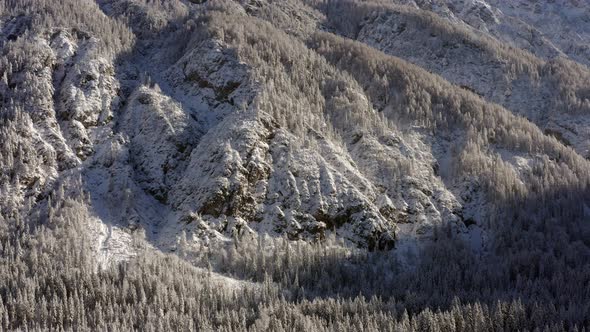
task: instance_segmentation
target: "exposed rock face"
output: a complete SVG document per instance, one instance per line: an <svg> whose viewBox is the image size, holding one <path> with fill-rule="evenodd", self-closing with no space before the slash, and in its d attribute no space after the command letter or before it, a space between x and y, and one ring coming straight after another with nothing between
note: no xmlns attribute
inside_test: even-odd
<svg viewBox="0 0 590 332"><path fill-rule="evenodd" d="M342 236L357 243L366 243L371 247L392 247L395 234L395 221L391 218L386 218L375 204L374 197L368 197L342 174L326 156L343 159L332 145L326 141L323 156L312 149L302 147L295 150L292 146L297 146L296 137L279 127L269 118L252 119L247 115L238 114L227 117L217 128L214 135L205 135L197 148L193 151L187 172L173 196L182 210L194 210L205 218L238 217L250 221L249 226L260 231L286 232L290 238L323 238L326 231L337 229ZM241 137L238 142L229 137Z"/></svg>
<svg viewBox="0 0 590 332"><path fill-rule="evenodd" d="M69 33L60 30L54 37L52 44L57 56L56 70L54 74L54 81L58 89L56 93L57 105L57 117L60 121L66 138L77 157L83 160L93 153L95 135L100 135L101 127L108 124L113 119L113 110L120 107L120 99L118 95L119 85L114 76L115 72L114 65L108 60L104 58L97 58L92 52L97 52L98 44L97 39L89 39L79 46Z"/></svg>
<svg viewBox="0 0 590 332"><path fill-rule="evenodd" d="M140 186L162 203L166 203L171 186L179 180L184 161L190 153L190 148L195 140L196 133L191 124L191 120L182 109L179 104L153 90L146 87L140 87L129 98L120 128L128 135L130 142L131 163L137 171L135 179Z"/></svg>

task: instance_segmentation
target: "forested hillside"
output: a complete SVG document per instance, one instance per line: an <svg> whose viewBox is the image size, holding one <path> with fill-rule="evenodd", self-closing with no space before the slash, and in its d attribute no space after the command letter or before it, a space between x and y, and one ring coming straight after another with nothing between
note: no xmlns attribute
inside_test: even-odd
<svg viewBox="0 0 590 332"><path fill-rule="evenodd" d="M590 57L584 42L590 38L590 11L572 0L540 1L534 8L525 1L385 0L0 0L0 329L8 331L488 331L581 331L590 328Z"/></svg>

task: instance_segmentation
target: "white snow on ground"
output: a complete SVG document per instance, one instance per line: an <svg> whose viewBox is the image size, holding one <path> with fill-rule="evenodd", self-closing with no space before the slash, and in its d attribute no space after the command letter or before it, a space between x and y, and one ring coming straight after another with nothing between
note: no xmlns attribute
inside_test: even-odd
<svg viewBox="0 0 590 332"><path fill-rule="evenodd" d="M124 229L103 223L100 219L93 219L88 221L89 238L95 241L96 251L96 257L99 267L104 269L112 264L129 259L137 255L133 246L133 239L128 229Z"/></svg>

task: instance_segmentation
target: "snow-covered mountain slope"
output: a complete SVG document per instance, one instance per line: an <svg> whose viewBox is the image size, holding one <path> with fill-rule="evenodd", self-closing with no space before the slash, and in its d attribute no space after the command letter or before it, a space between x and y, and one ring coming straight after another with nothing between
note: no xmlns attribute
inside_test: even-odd
<svg viewBox="0 0 590 332"><path fill-rule="evenodd" d="M413 6L392 4L392 2L374 3L343 1L330 6L328 20L330 28L340 34L353 38L392 55L400 57L439 75L453 83L478 94L490 101L498 103L535 123L547 133L553 135L585 156L589 155L590 136L587 130L588 124L589 101L586 88L590 79L588 68L568 59L563 51L550 56L541 51L519 45L516 37L512 39L509 34L498 34L467 19L475 15L489 25L500 20L493 15L504 15L497 9L481 1L453 2L420 2L420 6L413 2ZM570 24L568 18L562 18L563 24ZM553 12L548 9L550 18Z"/></svg>
<svg viewBox="0 0 590 332"><path fill-rule="evenodd" d="M84 191L87 213L106 226L93 228L104 243L113 242L112 252L119 256L132 255L131 234L145 232L146 237L157 249L174 250L183 231L196 241L224 241L247 234L286 235L289 239L320 240L333 233L350 244L371 249L386 249L431 238L440 226L470 238L480 236L502 219L558 217L566 210L575 221L589 218L587 205L590 163L584 158L590 145L589 103L590 71L583 64L503 45L491 31L466 19L473 13L497 26L504 14L481 1L481 11L430 5L431 12L407 6L355 3L333 6L319 1L249 1L211 0L202 5L184 1L84 0L79 8L70 0L64 5L79 15L43 18L35 29L24 30L37 15L27 7L3 9L1 18L3 33L0 92L2 96L0 202L3 219L25 218L46 223L45 209L57 191ZM564 187L576 193L574 201L553 198ZM486 241L473 241L478 250L488 245ZM361 12L358 22L351 18Z"/></svg>
<svg viewBox="0 0 590 332"><path fill-rule="evenodd" d="M590 20L590 9L584 1L567 0L553 1L532 1L522 0L512 1L490 0L462 0L458 1L450 0L429 0L425 1L401 0L396 2L431 11L452 22L463 24L482 32L490 34L498 39L512 44L516 47L527 50L541 58L549 59L559 56L567 56L573 60L586 65L590 64L590 50L588 46L590 39L590 29L587 24Z"/></svg>

